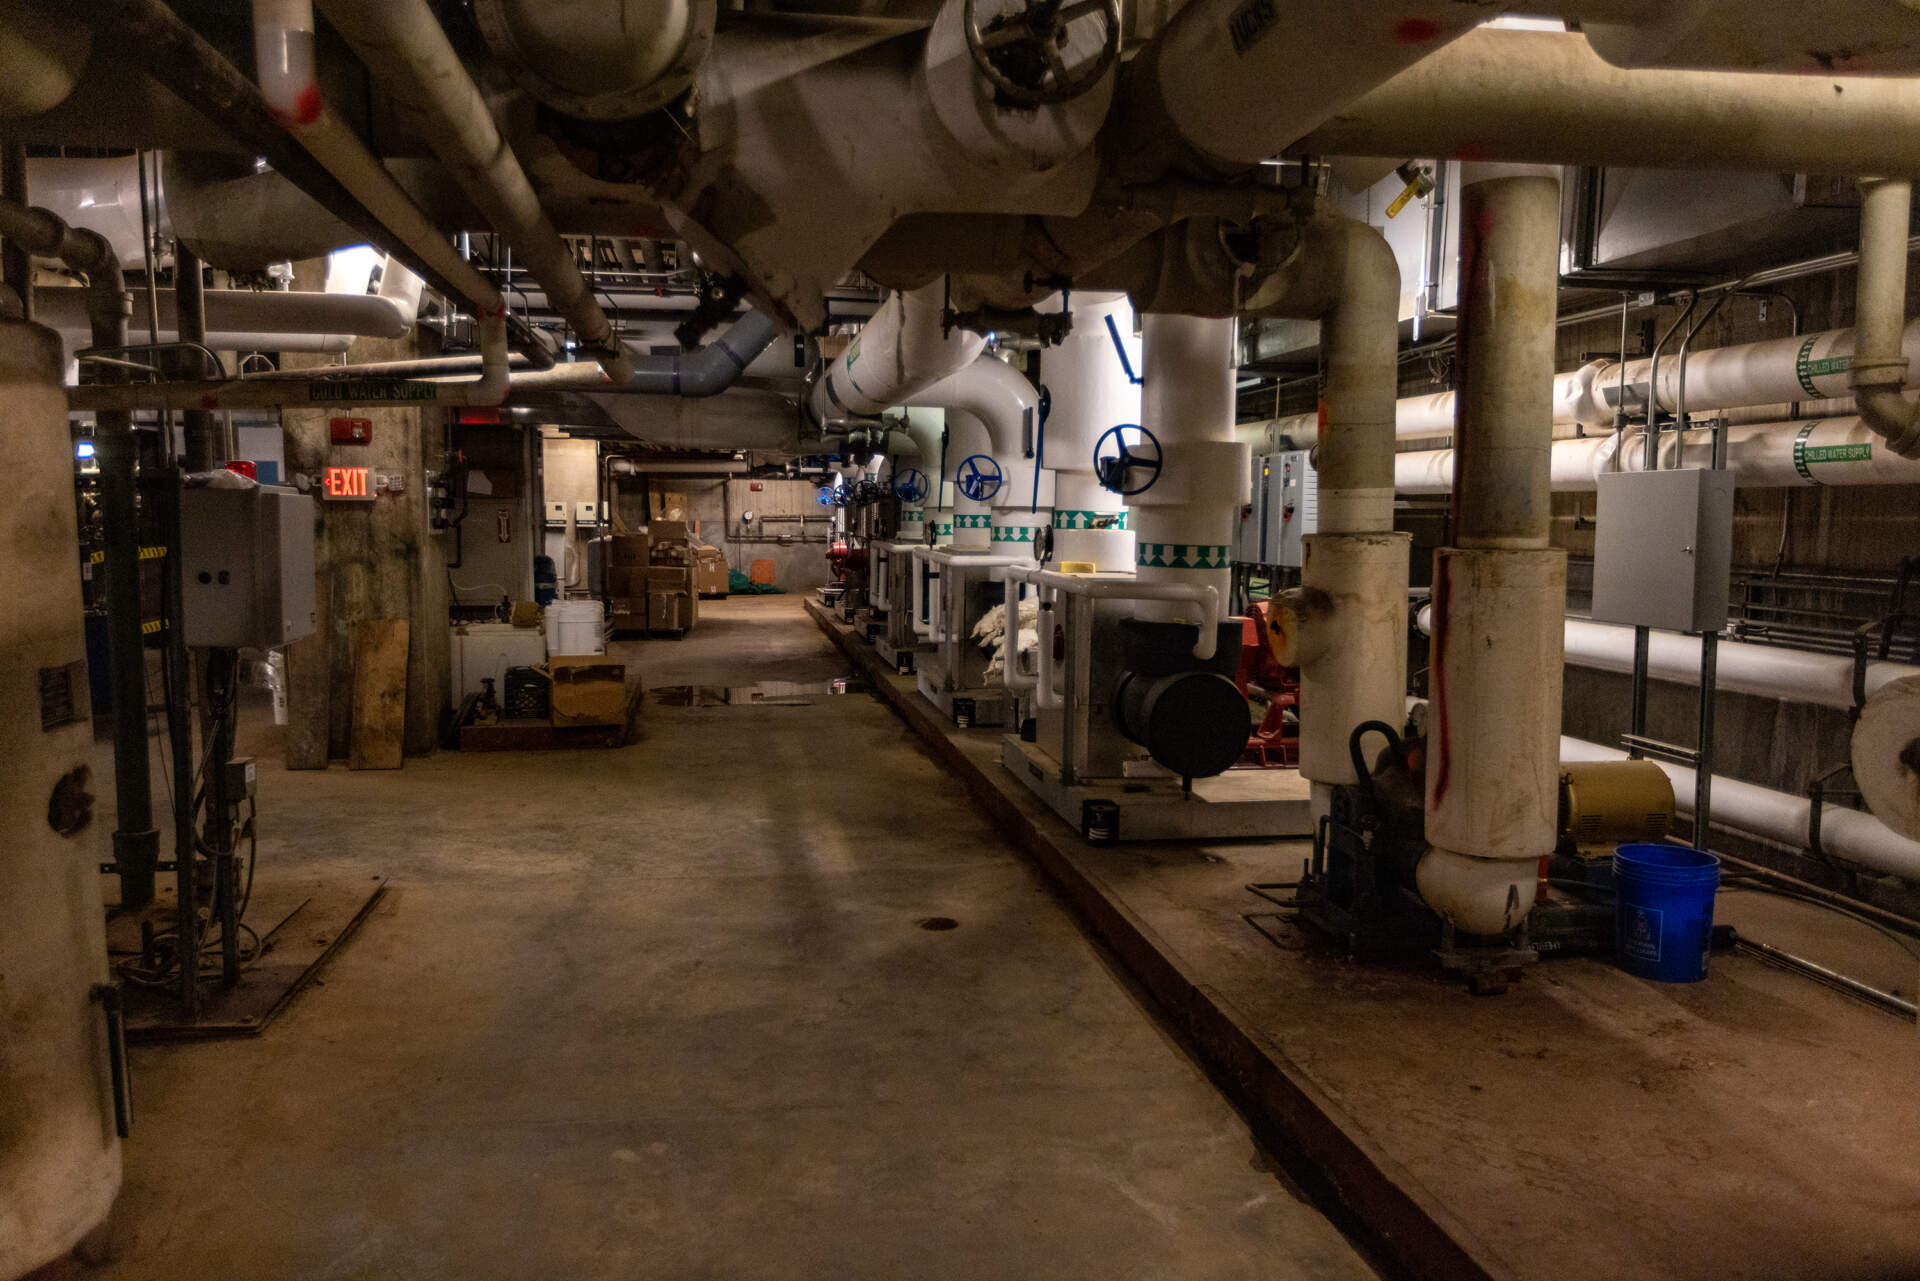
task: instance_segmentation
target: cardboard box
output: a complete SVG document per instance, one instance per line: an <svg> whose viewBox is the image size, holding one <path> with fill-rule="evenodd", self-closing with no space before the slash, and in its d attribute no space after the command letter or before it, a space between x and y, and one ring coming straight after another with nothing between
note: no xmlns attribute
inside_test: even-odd
<svg viewBox="0 0 1920 1281"><path fill-rule="evenodd" d="M688 523L683 520L656 519L649 523L647 536L657 547L662 544L686 544L689 536Z"/></svg>
<svg viewBox="0 0 1920 1281"><path fill-rule="evenodd" d="M681 492L667 491L655 491L650 495L651 517L657 520L684 522L688 519L689 505L685 494Z"/></svg>
<svg viewBox="0 0 1920 1281"><path fill-rule="evenodd" d="M718 548L702 546L694 548L694 560L692 569L693 589L696 596L711 597L725 597L730 589L729 570L724 555Z"/></svg>
<svg viewBox="0 0 1920 1281"><path fill-rule="evenodd" d="M608 565L645 566L649 561L651 543L648 534L616 534L609 539Z"/></svg>
<svg viewBox="0 0 1920 1281"><path fill-rule="evenodd" d="M588 725L622 726L627 723L629 702L624 664L596 656L550 656L548 664L552 679L549 718L555 727Z"/></svg>
<svg viewBox="0 0 1920 1281"><path fill-rule="evenodd" d="M685 631L693 626L693 610L691 594L683 590L658 590L649 592L647 613L649 629L655 631Z"/></svg>
<svg viewBox="0 0 1920 1281"><path fill-rule="evenodd" d="M606 567L604 593L607 599L616 600L638 596L645 597L650 569L644 566L619 564L611 564Z"/></svg>
<svg viewBox="0 0 1920 1281"><path fill-rule="evenodd" d="M692 591L692 571L688 566L655 564L648 567L646 571L647 590L649 594L656 591L669 590Z"/></svg>

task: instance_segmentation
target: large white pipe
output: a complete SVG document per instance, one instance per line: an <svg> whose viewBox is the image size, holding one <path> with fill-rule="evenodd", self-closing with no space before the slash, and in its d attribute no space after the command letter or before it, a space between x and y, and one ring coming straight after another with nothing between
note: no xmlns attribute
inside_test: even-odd
<svg viewBox="0 0 1920 1281"><path fill-rule="evenodd" d="M206 327L210 339L218 334L336 335L398 339L410 332L414 318L400 299L377 295L206 289ZM36 319L54 329L80 331L88 329L84 289L40 286L33 291ZM176 329L174 291L161 290L157 299L162 335L171 335ZM145 339L144 320L131 323L132 336ZM233 348L209 341L207 345L219 351Z"/></svg>
<svg viewBox="0 0 1920 1281"><path fill-rule="evenodd" d="M1742 488L1920 484L1920 460L1899 457L1858 417L1738 425L1727 428L1727 467ZM1554 441L1549 459L1551 488L1556 492L1590 492L1596 488L1598 475L1613 471L1644 470L1643 433L1637 431ZM1452 448L1395 455L1395 488L1402 494L1438 494L1452 491L1456 451ZM1663 432L1660 441L1660 468L1710 466L1712 432L1698 428L1685 433Z"/></svg>
<svg viewBox="0 0 1920 1281"><path fill-rule="evenodd" d="M1395 157L1418 156L1566 165L1847 174L1920 175L1920 93L1913 78L1650 70L1623 70L1603 61L1580 34L1521 30L1483 30L1460 38L1347 104L1290 149L1300 154ZM1317 76L1291 78L1312 86Z"/></svg>
<svg viewBox="0 0 1920 1281"><path fill-rule="evenodd" d="M816 421L825 422L852 415L875 416L888 408L908 402L916 393L968 365L984 351L985 337L960 328L943 329L944 285L936 283L915 291L892 293L849 345L845 353L827 364L811 393L810 407Z"/></svg>
<svg viewBox="0 0 1920 1281"><path fill-rule="evenodd" d="M1241 506L1246 502L1250 484L1249 449L1234 438L1233 320L1147 313L1143 323L1144 370L1141 426L1159 443L1160 467L1149 486L1126 499L1136 537L1136 573L1143 583L1188 583L1207 586L1224 599L1230 587L1230 550ZM1154 598L1143 603L1138 616L1160 622L1187 618L1177 598Z"/></svg>
<svg viewBox="0 0 1920 1281"><path fill-rule="evenodd" d="M322 0L329 20L360 56L382 88L408 110L422 136L497 235L504 237L549 295L550 303L577 333L582 348L597 360L613 383L632 379L632 361L579 269L572 252L548 218L518 159L502 137L482 96L425 0ZM285 0L257 0L271 7Z"/></svg>
<svg viewBox="0 0 1920 1281"><path fill-rule="evenodd" d="M1552 852L1557 836L1558 771L1555 743L1561 727L1561 623L1565 610L1566 557L1549 546L1551 511L1548 466L1560 207L1559 173L1474 165L1462 174L1459 331L1461 465L1453 489L1453 542L1436 553L1434 576L1433 698L1425 792L1426 849L1415 870L1420 895L1442 918L1475 935L1503 934L1521 924L1535 899L1538 859Z"/></svg>
<svg viewBox="0 0 1920 1281"><path fill-rule="evenodd" d="M1722 639L1717 646L1716 687L1723 691L1844 709L1854 707L1852 658ZM1623 674L1633 670L1634 628L1568 617L1564 627L1564 659L1567 664ZM1700 669L1700 638L1655 630L1649 637L1649 673L1654 679L1681 684L1698 684ZM1868 697L1893 681L1920 675L1920 667L1872 659L1866 664L1863 691ZM1417 619L1422 632L1431 632L1431 607L1422 607Z"/></svg>
<svg viewBox="0 0 1920 1281"><path fill-rule="evenodd" d="M1036 427L1038 392L1024 375L997 357L983 353L964 367L904 399L908 407L939 408L971 416L986 428L988 455L1000 469L1001 485L985 502L993 510L996 527L1004 513L1029 507L1034 498L1036 459L1025 457L1024 445ZM1050 507L1053 492L1043 479L1041 495ZM964 455L947 460L954 467Z"/></svg>
<svg viewBox="0 0 1920 1281"><path fill-rule="evenodd" d="M1907 242L1912 216L1911 181L1873 178L1861 182L1860 264L1856 284L1858 348L1850 375L1862 420L1886 441L1887 449L1908 459L1920 458L1920 409L1901 395L1912 364L1904 352L1902 324L1905 310L1908 260Z"/></svg>
<svg viewBox="0 0 1920 1281"><path fill-rule="evenodd" d="M1812 810L1811 800L1717 775L1712 780L1712 818L1716 826L1795 848L1807 848ZM1820 816L1822 849L1846 861L1874 871L1920 882L1920 843L1898 835L1871 814L1841 806L1823 805ZM1571 737L1560 738L1560 759L1570 762L1623 760L1627 753ZM1695 772L1679 765L1656 761L1672 782L1678 812L1691 816L1695 789Z"/></svg>
<svg viewBox="0 0 1920 1281"><path fill-rule="evenodd" d="M1056 478L1052 518L1055 564L1085 563L1102 572L1125 572L1135 568L1135 539L1124 497L1100 484L1094 474L1094 452L1099 439L1113 427L1141 423L1141 385L1138 379L1143 362L1134 309L1124 293L1072 293L1073 328L1042 360L1042 379L1050 399L1050 411L1044 424L1044 461ZM1041 303L1040 311L1058 311L1063 301L1057 298Z"/></svg>

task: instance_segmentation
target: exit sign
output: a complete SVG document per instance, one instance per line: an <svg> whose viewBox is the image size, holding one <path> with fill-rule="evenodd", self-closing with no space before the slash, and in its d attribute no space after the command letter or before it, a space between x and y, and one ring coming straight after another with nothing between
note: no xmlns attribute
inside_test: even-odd
<svg viewBox="0 0 1920 1281"><path fill-rule="evenodd" d="M322 491L327 498L337 500L372 501L374 497L371 482L370 468L364 467L328 466L325 471L322 482Z"/></svg>

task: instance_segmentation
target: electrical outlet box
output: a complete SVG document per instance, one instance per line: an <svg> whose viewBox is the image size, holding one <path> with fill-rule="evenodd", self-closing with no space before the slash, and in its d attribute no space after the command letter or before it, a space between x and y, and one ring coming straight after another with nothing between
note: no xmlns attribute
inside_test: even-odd
<svg viewBox="0 0 1920 1281"><path fill-rule="evenodd" d="M190 488L181 491L181 559L184 640L188 646L273 648L310 634L315 630L314 501L287 488L258 486L244 489Z"/></svg>
<svg viewBox="0 0 1920 1281"><path fill-rule="evenodd" d="M1720 632L1728 618L1734 484L1732 473L1724 470L1677 469L1648 472L1602 473L1598 478L1592 617L1597 621L1689 633Z"/></svg>

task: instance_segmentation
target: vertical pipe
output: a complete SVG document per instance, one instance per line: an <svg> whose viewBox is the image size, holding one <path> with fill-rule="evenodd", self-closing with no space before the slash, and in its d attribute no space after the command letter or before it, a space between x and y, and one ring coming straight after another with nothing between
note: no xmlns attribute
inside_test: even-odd
<svg viewBox="0 0 1920 1281"><path fill-rule="evenodd" d="M1860 264L1857 272L1855 350L1850 375L1860 414L1897 455L1920 458L1920 413L1901 395L1910 363L1902 348L1908 268L1906 245L1912 218L1912 187L1910 181L1870 178L1861 180Z"/></svg>
<svg viewBox="0 0 1920 1281"><path fill-rule="evenodd" d="M184 243L176 243L174 283L177 335L180 342L204 344L206 338L204 285L200 260ZM185 467L188 472L211 471L232 453L224 447L219 420L207 410L186 410L183 415L185 451ZM202 376L213 377L217 371L203 369Z"/></svg>
<svg viewBox="0 0 1920 1281"><path fill-rule="evenodd" d="M1454 545L1436 553L1431 733L1425 782L1426 850L1415 871L1425 901L1454 928L1476 935L1504 935L1524 923L1537 891L1537 860L1553 850L1557 829L1565 556L1550 547L1553 353L1557 301L1560 192L1557 169L1473 165L1463 172L1453 517Z"/></svg>
<svg viewBox="0 0 1920 1281"><path fill-rule="evenodd" d="M22 319L31 322L34 318L31 254L15 237L7 237L0 251L0 281L13 288L20 298ZM28 195L24 143L0 143L0 199L26 206L30 204Z"/></svg>
<svg viewBox="0 0 1920 1281"><path fill-rule="evenodd" d="M1717 655L1719 634L1708 630L1702 634L1698 722L1698 749L1696 759L1693 819L1693 845L1706 850L1711 824L1711 794L1717 677Z"/></svg>

